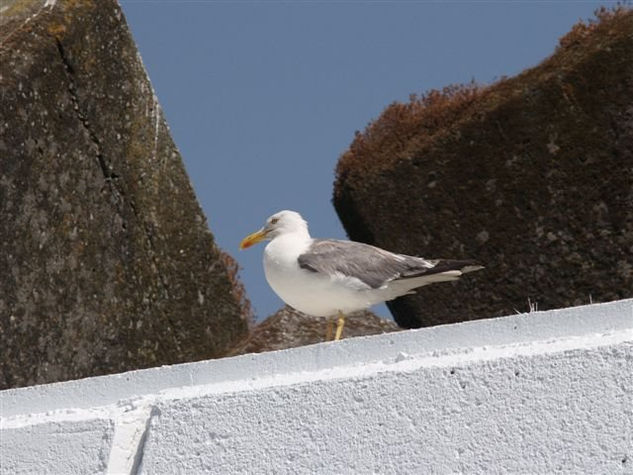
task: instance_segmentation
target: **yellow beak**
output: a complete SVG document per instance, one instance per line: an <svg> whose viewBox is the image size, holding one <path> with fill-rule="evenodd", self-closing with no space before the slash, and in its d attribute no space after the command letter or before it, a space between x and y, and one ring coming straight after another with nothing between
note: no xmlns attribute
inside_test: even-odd
<svg viewBox="0 0 633 475"><path fill-rule="evenodd" d="M239 245L239 249L242 250L247 248L265 239L266 233L262 228L260 230L249 235L244 238Z"/></svg>

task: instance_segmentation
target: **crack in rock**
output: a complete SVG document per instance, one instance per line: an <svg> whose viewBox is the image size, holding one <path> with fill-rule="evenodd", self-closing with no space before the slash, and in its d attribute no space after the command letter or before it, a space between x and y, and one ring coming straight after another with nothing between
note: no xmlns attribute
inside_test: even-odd
<svg viewBox="0 0 633 475"><path fill-rule="evenodd" d="M76 73L61 41L58 37L54 37L61 60L69 82L68 89L75 113L95 148L97 160L103 176L111 191L116 199L118 212L121 212L120 202L126 201L130 207L137 222L141 225L148 243L151 257L158 276L158 280L163 291L163 298L168 299L170 295L168 283L160 271L159 260L156 255L157 253L152 230L150 226L141 216L132 200L127 198L125 191L115 181L120 177L113 170L111 165L106 160L101 142L92 127L87 117L83 112L80 106L80 101L77 92L77 85L74 77ZM155 142L157 143L158 132L159 128L159 114L157 114L155 130ZM175 326L168 316L171 327L175 330Z"/></svg>
<svg viewBox="0 0 633 475"><path fill-rule="evenodd" d="M82 111L79 105L79 99L77 93L77 86L74 78L75 70L68 58L62 43L58 37L55 37L57 48L69 82L68 89L74 110L78 118L96 149L96 156L105 180L109 185L111 190L122 197L124 196L124 192L116 187L112 180L118 179L118 175L114 173L104 157L100 140L93 131L90 123L86 116Z"/></svg>

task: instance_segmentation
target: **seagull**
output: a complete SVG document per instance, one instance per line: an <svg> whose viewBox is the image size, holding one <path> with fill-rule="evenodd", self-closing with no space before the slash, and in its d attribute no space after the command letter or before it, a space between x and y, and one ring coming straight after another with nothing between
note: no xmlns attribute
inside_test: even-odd
<svg viewBox="0 0 633 475"><path fill-rule="evenodd" d="M390 252L374 246L354 241L311 238L307 222L296 211L284 210L271 215L261 229L245 237L240 244L240 251L264 240L270 241L264 249L263 264L266 280L275 293L286 303L297 310L310 315L328 318L328 331L325 339L330 340L335 318L338 316L334 340L339 340L342 334L346 314L368 308L373 305L412 293L415 289L432 283L457 280L463 274L482 269L481 265L472 260L457 260L429 259Z"/></svg>

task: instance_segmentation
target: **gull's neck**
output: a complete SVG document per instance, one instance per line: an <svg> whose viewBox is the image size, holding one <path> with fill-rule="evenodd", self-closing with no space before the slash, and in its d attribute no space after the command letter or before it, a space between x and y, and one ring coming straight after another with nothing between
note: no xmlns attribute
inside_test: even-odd
<svg viewBox="0 0 633 475"><path fill-rule="evenodd" d="M308 227L300 227L290 230L286 231L273 238L272 242L279 239L285 240L290 240L300 242L311 241L312 239L307 228Z"/></svg>
<svg viewBox="0 0 633 475"><path fill-rule="evenodd" d="M299 228L284 232L274 237L266 247L266 253L278 255L282 254L288 256L298 255L304 252L310 246L312 239L307 229Z"/></svg>

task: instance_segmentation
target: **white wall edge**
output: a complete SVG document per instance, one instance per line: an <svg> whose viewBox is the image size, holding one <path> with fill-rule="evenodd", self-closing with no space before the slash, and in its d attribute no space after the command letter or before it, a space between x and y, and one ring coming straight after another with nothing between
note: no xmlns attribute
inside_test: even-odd
<svg viewBox="0 0 633 475"><path fill-rule="evenodd" d="M489 319L319 344L294 349L141 370L80 380L0 391L0 436L22 430L38 432L37 426L46 427L94 421L113 421L114 428L110 435L109 452L104 458L107 473L134 473L141 468L142 451L155 408L184 401L217 397L223 395L257 392L270 388L280 388L342 380L371 380L385 374L411 374L424 368L462 368L490 361L582 351L633 344L633 299L615 302ZM8 444L0 455L19 467L19 459L6 452L16 449ZM633 361L627 360L632 372Z"/></svg>
<svg viewBox="0 0 633 475"><path fill-rule="evenodd" d="M546 311L532 312L497 318L470 321L420 329L311 345L292 349L145 369L105 376L0 391L1 422L15 416L45 413L65 408L82 409L113 404L125 399L160 393L168 389L223 384L230 392L241 386L247 389L264 378L284 377L290 373L313 373L330 369L388 361L403 355L419 355L456 349L513 345L597 334L605 334L633 329L633 298L619 301Z"/></svg>

